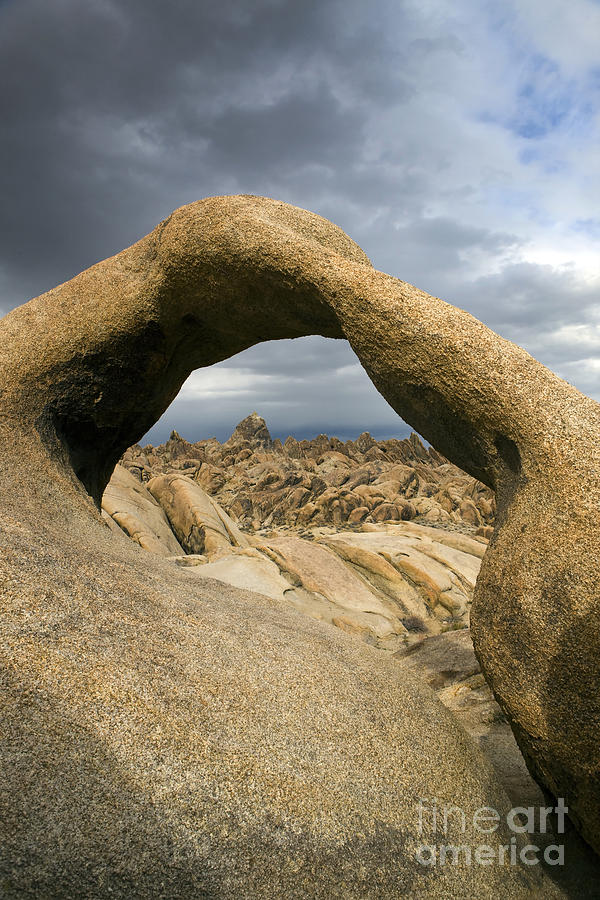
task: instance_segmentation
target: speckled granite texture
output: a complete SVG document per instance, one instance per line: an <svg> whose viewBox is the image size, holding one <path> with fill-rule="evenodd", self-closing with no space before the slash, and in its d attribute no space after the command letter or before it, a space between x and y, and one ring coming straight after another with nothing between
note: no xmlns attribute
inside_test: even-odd
<svg viewBox="0 0 600 900"><path fill-rule="evenodd" d="M178 210L139 243L16 310L0 321L0 577L3 668L0 892L4 895L123 897L524 897L551 894L537 867L464 865L427 868L418 864L417 802L421 796L473 813L480 806L511 807L496 775L431 690L371 649L273 601L214 582L199 584L192 574L148 553L107 528L96 506L118 457L160 416L192 369L219 361L261 340L315 334L348 338L375 384L397 411L444 455L498 491L498 526L482 565L473 612L473 636L484 671L536 776L566 801L585 838L599 847L599 615L597 565L600 407L462 311L373 269L362 252L337 227L305 211L256 197L211 198ZM481 844L481 835L463 835L454 823L444 841ZM494 848L511 840L505 828L484 839ZM440 842L426 822L426 843Z"/></svg>

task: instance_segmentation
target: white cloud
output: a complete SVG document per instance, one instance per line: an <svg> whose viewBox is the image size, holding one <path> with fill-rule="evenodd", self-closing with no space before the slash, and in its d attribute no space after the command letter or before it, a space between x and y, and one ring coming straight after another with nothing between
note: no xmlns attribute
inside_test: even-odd
<svg viewBox="0 0 600 900"><path fill-rule="evenodd" d="M230 394L246 397L269 389L279 378L275 375L258 373L249 368L233 368L222 365L214 366L207 369L198 370L189 377L182 388L179 397L183 400L217 399Z"/></svg>
<svg viewBox="0 0 600 900"><path fill-rule="evenodd" d="M520 0L512 3L515 19L514 30L522 40L527 40L547 56L558 61L565 70L578 74L590 68L598 66L598 40L600 33L600 6L593 0L546 0L542 3L537 0Z"/></svg>

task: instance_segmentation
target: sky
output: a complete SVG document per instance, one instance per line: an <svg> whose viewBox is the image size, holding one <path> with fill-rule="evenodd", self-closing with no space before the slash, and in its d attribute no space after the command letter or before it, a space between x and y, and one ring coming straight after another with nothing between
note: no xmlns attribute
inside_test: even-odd
<svg viewBox="0 0 600 900"><path fill-rule="evenodd" d="M248 193L274 197L321 214L342 227L381 269L471 312L496 331L519 344L582 391L600 400L600 133L600 0L283 0L51 0L0 0L0 315L136 241L179 206L210 195ZM237 422L254 409L264 416L274 436L310 437L322 432L349 439L368 429L378 438L406 436L410 430L375 390L346 342L309 337L259 345L217 365L194 373L147 439L158 444L174 428L190 440L227 437Z"/></svg>

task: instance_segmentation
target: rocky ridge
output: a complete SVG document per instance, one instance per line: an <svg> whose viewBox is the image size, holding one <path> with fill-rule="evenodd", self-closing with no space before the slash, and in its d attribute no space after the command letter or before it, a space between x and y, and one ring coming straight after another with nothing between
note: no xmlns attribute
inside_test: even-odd
<svg viewBox="0 0 600 900"><path fill-rule="evenodd" d="M144 484L122 466L117 466L103 497L103 511L108 521L146 549L188 569L196 578L210 578L284 602L315 619L325 622L379 648L395 651L424 634L438 634L449 629L466 627L476 579L488 540L408 522L365 524L344 529L324 526L298 530L290 526L280 530L243 531L213 497L209 496L185 470L156 475Z"/></svg>
<svg viewBox="0 0 600 900"><path fill-rule="evenodd" d="M311 440L298 440L290 435L284 443L272 439L264 419L254 412L237 425L230 438L222 444L214 438L190 443L174 431L166 444L155 447L134 445L124 455L121 464L144 482L159 474L182 471L215 499L241 526L255 530L271 527L289 526L313 528L317 526L409 521L441 526L490 537L496 509L495 495L491 490L450 463L432 447L426 448L414 432L409 439L377 441L366 431L353 442L322 434Z"/></svg>

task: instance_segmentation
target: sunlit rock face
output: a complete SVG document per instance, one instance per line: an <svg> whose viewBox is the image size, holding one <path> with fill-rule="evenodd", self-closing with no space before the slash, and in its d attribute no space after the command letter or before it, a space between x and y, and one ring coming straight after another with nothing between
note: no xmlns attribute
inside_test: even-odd
<svg viewBox="0 0 600 900"><path fill-rule="evenodd" d="M0 502L3 549L0 561L4 693L2 736L6 773L0 784L4 894L152 896L158 883L165 896L399 896L529 896L546 890L539 868L456 865L436 872L424 885L414 807L424 795L467 810L511 804L493 770L430 689L383 654L275 599L196 577L192 567L177 567L108 528L98 509L117 459L162 415L192 369L211 364L262 340L314 334L348 338L373 382L398 413L452 462L497 492L498 511L494 536L483 559L471 612L477 655L535 776L565 801L582 834L595 846L600 830L598 755L600 712L597 688L600 662L597 516L600 407L463 312L373 269L361 250L335 226L303 210L255 197L211 198L178 210L139 243L9 314L0 323ZM486 838L494 853L513 838L507 827ZM466 842L455 826L449 841Z"/></svg>

